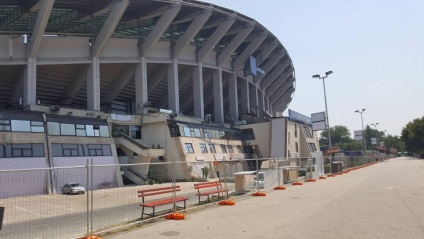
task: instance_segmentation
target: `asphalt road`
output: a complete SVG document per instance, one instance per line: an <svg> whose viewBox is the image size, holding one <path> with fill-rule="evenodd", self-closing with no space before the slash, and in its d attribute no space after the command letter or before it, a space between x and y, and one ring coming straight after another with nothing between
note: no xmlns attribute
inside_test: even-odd
<svg viewBox="0 0 424 239"><path fill-rule="evenodd" d="M293 186L284 191L276 191L270 192L264 197L250 197L244 200L236 201L236 206L214 206L209 209L186 214L186 219L178 221L161 220L132 231L103 237L112 239L187 238L291 238L314 239L318 238L337 239L343 238L368 239L382 238L387 239L394 238L423 239L424 233L424 160L402 157L361 169L333 178L329 178L312 183L306 183L302 186Z"/></svg>

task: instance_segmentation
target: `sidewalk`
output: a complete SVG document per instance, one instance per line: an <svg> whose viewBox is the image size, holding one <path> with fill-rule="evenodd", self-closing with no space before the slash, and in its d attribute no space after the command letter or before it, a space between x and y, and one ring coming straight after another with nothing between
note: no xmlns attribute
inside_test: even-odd
<svg viewBox="0 0 424 239"><path fill-rule="evenodd" d="M336 177L305 184L301 186L292 186L283 191L276 191L268 192L266 197L249 197L244 200L236 201L236 206L212 206L205 210L186 214L186 220L171 221L162 220L125 233L103 237L112 239L189 238L300 238L396 238L424 238L424 208L421 204L424 200L423 186L424 178L424 160L412 160L412 158L397 158Z"/></svg>

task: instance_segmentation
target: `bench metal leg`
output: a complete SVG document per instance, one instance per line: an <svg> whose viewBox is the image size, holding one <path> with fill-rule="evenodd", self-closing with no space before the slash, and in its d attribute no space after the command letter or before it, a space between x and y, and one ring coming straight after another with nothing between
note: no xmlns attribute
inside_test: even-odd
<svg viewBox="0 0 424 239"><path fill-rule="evenodd" d="M145 207L143 206L142 205L142 210L141 219L143 219L144 215L144 211Z"/></svg>

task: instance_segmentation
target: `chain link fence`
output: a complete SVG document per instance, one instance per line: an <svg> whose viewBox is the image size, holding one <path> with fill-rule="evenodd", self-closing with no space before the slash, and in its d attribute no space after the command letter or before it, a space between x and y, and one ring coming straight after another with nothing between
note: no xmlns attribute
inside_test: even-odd
<svg viewBox="0 0 424 239"><path fill-rule="evenodd" d="M241 159L233 160L210 161L185 162L174 160L168 162L110 165L93 164L93 160L88 160L85 166L0 171L0 213L0 235L1 239L28 238L76 238L86 235L109 232L119 228L160 218L171 212L197 209L211 203L215 204L222 200L250 196L256 192L267 192L278 186L309 179L315 179L320 176L368 164L385 160L388 156L370 157L338 157L299 158L282 158ZM63 186L78 183L84 187L84 191L69 191Z"/></svg>

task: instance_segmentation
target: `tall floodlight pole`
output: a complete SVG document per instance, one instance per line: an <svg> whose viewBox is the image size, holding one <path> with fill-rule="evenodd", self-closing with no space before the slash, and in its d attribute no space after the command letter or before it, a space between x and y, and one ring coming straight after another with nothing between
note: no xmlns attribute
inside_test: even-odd
<svg viewBox="0 0 424 239"><path fill-rule="evenodd" d="M366 152L367 148L366 150L366 142L364 134L364 130L363 117L362 115L366 109L365 108L360 111L358 110L355 110L356 113L360 113L361 117L362 129L362 134L364 145L365 155L365 157L367 153Z"/></svg>
<svg viewBox="0 0 424 239"><path fill-rule="evenodd" d="M378 133L377 126L379 123L378 122L374 124L370 124L375 127L376 133L376 143L378 154L379 152L378 137Z"/></svg>
<svg viewBox="0 0 424 239"><path fill-rule="evenodd" d="M328 71L324 74L326 75L322 77L318 74L312 76L312 78L317 78L322 79L324 92L325 107L326 113L326 123L328 136L329 144L329 148L332 148L331 138L330 127L328 115L327 101L326 96L326 92L325 83L324 79L328 77L329 75L333 73L332 71Z"/></svg>

